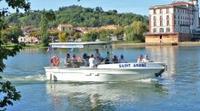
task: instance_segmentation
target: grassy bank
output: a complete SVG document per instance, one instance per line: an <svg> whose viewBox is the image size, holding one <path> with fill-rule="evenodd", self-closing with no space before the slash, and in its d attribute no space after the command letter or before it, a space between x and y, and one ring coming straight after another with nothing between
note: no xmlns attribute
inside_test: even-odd
<svg viewBox="0 0 200 111"><path fill-rule="evenodd" d="M22 47L27 48L48 48L46 47L45 47L41 44L27 44ZM8 44L6 45L2 45L5 46L7 48L11 48L15 46L15 44Z"/></svg>

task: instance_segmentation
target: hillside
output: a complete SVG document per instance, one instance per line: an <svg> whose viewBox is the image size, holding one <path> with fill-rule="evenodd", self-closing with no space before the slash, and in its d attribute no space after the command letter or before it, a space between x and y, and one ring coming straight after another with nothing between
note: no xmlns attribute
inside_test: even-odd
<svg viewBox="0 0 200 111"><path fill-rule="evenodd" d="M52 27L57 27L59 23L60 24L64 23L68 24L72 24L73 26L90 27L96 27L113 24L116 25L125 26L130 24L134 21L142 21L143 23L147 23L147 17L145 16L135 14L131 13L119 13L115 10L105 11L100 7L92 8L85 8L80 6L74 6L76 5L71 6L58 8L60 9L56 11L49 10L49 11L44 10L42 11L32 11L24 13L20 13L16 14L16 13L10 15L6 17L6 22L9 24L19 24L22 26L28 26L39 27L39 25L41 18L42 13L46 12L51 13L52 13L55 15L55 19L53 21L49 21L49 26Z"/></svg>

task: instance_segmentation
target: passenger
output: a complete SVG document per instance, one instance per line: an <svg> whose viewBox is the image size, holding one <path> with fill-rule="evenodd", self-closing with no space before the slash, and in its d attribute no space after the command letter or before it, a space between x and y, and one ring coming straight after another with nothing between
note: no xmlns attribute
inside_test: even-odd
<svg viewBox="0 0 200 111"><path fill-rule="evenodd" d="M77 61L78 63L82 63L82 58L80 56L76 56Z"/></svg>
<svg viewBox="0 0 200 111"><path fill-rule="evenodd" d="M143 59L143 55L139 55L141 56L139 58L138 56L137 63L144 62Z"/></svg>
<svg viewBox="0 0 200 111"><path fill-rule="evenodd" d="M89 59L89 66L90 68L94 68L95 66L95 62L94 55L92 54Z"/></svg>
<svg viewBox="0 0 200 111"><path fill-rule="evenodd" d="M67 53L65 59L65 64L67 67L71 67L71 58L69 53Z"/></svg>
<svg viewBox="0 0 200 111"><path fill-rule="evenodd" d="M71 62L72 60L72 66L73 68L77 68L78 66L78 61L75 54L72 56Z"/></svg>
<svg viewBox="0 0 200 111"><path fill-rule="evenodd" d="M89 66L89 57L85 52L82 57L83 59L83 65L85 66Z"/></svg>
<svg viewBox="0 0 200 111"><path fill-rule="evenodd" d="M109 59L110 59L110 52L107 51L107 53L106 58Z"/></svg>
<svg viewBox="0 0 200 111"><path fill-rule="evenodd" d="M105 58L104 59L104 63L106 64L110 64L110 52L107 51L107 54Z"/></svg>
<svg viewBox="0 0 200 111"><path fill-rule="evenodd" d="M107 57L105 60L105 64L110 64L110 61Z"/></svg>
<svg viewBox="0 0 200 111"><path fill-rule="evenodd" d="M113 63L118 63L118 59L116 55L114 55L114 58L112 60Z"/></svg>
<svg viewBox="0 0 200 111"><path fill-rule="evenodd" d="M95 49L95 58L101 58L101 56L99 52L99 49Z"/></svg>
<svg viewBox="0 0 200 111"><path fill-rule="evenodd" d="M127 61L125 60L123 55L121 55L119 61L119 63L127 63Z"/></svg>
<svg viewBox="0 0 200 111"><path fill-rule="evenodd" d="M99 49L95 49L95 56L94 57L97 64L100 64L102 60L102 58L99 52Z"/></svg>
<svg viewBox="0 0 200 111"><path fill-rule="evenodd" d="M150 60L148 56L149 55L145 55L144 59L143 57L143 62L150 62Z"/></svg>

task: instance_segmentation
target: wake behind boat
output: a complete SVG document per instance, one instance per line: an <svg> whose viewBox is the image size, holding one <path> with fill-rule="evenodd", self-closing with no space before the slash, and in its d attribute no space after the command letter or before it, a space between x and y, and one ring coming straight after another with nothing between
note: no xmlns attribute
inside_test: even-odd
<svg viewBox="0 0 200 111"><path fill-rule="evenodd" d="M101 62L94 67L88 66L87 65L83 66L79 65L75 67L67 66L59 66L59 58L57 57L53 57L56 58L52 60L53 64L53 65L49 67L45 67L45 73L48 80L72 81L80 82L82 81L95 82L116 81L130 81L142 79L153 78L160 76L164 72L166 67L164 63L153 62L145 61L133 63L123 62L125 63L115 63L111 62L107 63L105 62ZM111 43L109 42L79 42L77 43L52 43L50 44L52 48L78 48L93 47L94 45L98 45L105 46L104 49L105 47L109 53L111 48ZM112 52L107 59L111 58Z"/></svg>

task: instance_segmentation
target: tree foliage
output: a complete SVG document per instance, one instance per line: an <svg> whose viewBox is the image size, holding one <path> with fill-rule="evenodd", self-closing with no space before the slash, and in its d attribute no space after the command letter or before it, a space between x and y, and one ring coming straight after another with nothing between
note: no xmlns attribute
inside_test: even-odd
<svg viewBox="0 0 200 111"><path fill-rule="evenodd" d="M18 43L18 37L22 35L23 35L23 33L19 25L14 25L16 26L9 27L3 30L2 31L2 36L1 34L2 40L2 42L5 43L9 42L12 43Z"/></svg>
<svg viewBox="0 0 200 111"><path fill-rule="evenodd" d="M41 16L40 26L40 30L41 38L43 46L48 46L49 42L49 36L48 32L49 26L49 21L51 21L55 20L55 15L53 11L51 10L47 12L44 10Z"/></svg>
<svg viewBox="0 0 200 111"><path fill-rule="evenodd" d="M147 30L147 28L145 24L140 21L134 21L131 25L126 27L125 32L127 42L128 41L135 41L140 40L138 41L143 42L144 40L144 34L143 36L144 32L148 31Z"/></svg>
<svg viewBox="0 0 200 111"><path fill-rule="evenodd" d="M43 46L48 46L48 21L46 16L45 15L44 13L41 17L40 26L40 33Z"/></svg>
<svg viewBox="0 0 200 111"><path fill-rule="evenodd" d="M147 17L145 16L135 14L131 13L119 13L115 10L104 11L101 7L91 8L84 8L80 6L72 5L73 6L64 7L60 7L59 10L55 11L49 10L45 10L47 18L47 19L51 18L51 21L49 21L49 26L52 27L57 27L59 23L60 24L72 24L73 26L90 27L97 27L101 26L114 24L115 25L125 26L130 24L134 21L141 21L145 23L147 23ZM23 14L20 14L20 16L16 16L15 14L12 14L9 16L7 18L8 23L15 23L17 22L23 25L23 26L27 26L31 25L32 26L39 27L38 25L42 18L40 17L44 12L45 11L41 11L37 10L38 11L30 11Z"/></svg>
<svg viewBox="0 0 200 111"><path fill-rule="evenodd" d="M66 42L68 40L68 36L69 34L65 32L60 32L58 38L59 36L59 41L62 42Z"/></svg>
<svg viewBox="0 0 200 111"><path fill-rule="evenodd" d="M17 52L22 48L21 46L17 44L10 48L9 49L3 46L5 44L2 41L2 30L3 30L7 27L5 23L5 16L7 13L8 12L7 7L2 7L4 8L0 9L0 71L2 72L5 67L5 63L4 65L3 61L5 58L6 60L8 56L12 56L16 55ZM0 96L1 94L0 103L0 110L6 110L6 108L5 107L9 105L13 105L13 101L15 101L19 100L21 96L20 94L15 88L9 81L4 81L3 82L2 77L0 77ZM0 4L2 1L7 3L10 8L16 9L17 13L19 10L20 9L24 9L26 12L30 7L30 3L25 0L0 0Z"/></svg>
<svg viewBox="0 0 200 111"><path fill-rule="evenodd" d="M98 40L103 41L109 41L111 36L112 36L113 32L112 30L93 30L95 31L91 31L83 35L82 40L83 41L94 41Z"/></svg>
<svg viewBox="0 0 200 111"><path fill-rule="evenodd" d="M94 31L91 31L91 32L84 34L82 38L82 41L95 41L98 37L98 32Z"/></svg>

